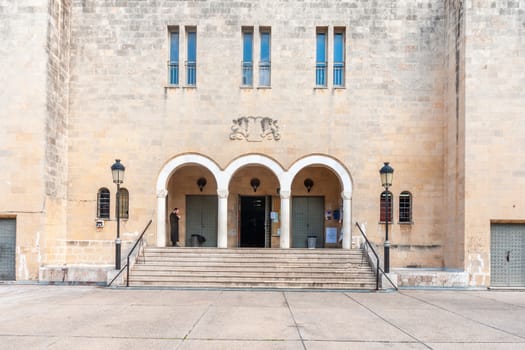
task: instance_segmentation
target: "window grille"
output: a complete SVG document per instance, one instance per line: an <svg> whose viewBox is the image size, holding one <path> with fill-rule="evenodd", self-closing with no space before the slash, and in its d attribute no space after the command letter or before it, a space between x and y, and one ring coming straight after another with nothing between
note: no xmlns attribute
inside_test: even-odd
<svg viewBox="0 0 525 350"><path fill-rule="evenodd" d="M110 217L110 191L106 188L100 188L97 194L97 218L104 219L109 219Z"/></svg>
<svg viewBox="0 0 525 350"><path fill-rule="evenodd" d="M404 191L400 193L399 200L399 222L405 223L409 223L412 222L412 197L409 191Z"/></svg>

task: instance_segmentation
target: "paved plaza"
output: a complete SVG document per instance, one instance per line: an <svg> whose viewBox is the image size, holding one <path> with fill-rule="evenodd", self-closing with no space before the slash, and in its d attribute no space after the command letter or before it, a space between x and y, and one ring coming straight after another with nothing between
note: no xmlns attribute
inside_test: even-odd
<svg viewBox="0 0 525 350"><path fill-rule="evenodd" d="M56 286L0 284L0 349L254 349L310 349L314 350L351 349L525 349L525 292L495 291L411 290L373 293L341 292L250 291L210 290L130 290L80 286Z"/></svg>

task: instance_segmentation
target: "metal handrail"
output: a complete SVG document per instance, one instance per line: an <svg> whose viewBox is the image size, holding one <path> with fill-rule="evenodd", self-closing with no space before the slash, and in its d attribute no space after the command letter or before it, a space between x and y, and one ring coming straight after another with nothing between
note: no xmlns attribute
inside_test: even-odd
<svg viewBox="0 0 525 350"><path fill-rule="evenodd" d="M129 273L130 257L137 246L139 242L141 242L145 233L151 224L153 220L149 220L143 231L129 252L126 259L126 265L121 268L120 270L111 281L108 285L109 288L113 282L118 278L125 268L127 270L126 275L126 287L129 287Z"/></svg>
<svg viewBox="0 0 525 350"><path fill-rule="evenodd" d="M380 289L379 288L379 275L380 277L379 271L384 276L385 276L390 283L394 288L396 290L398 290L397 286L392 282L390 278L386 275L384 271L380 266L380 262L379 257L366 235L360 226L358 222L356 222L356 225L364 238L366 243L370 248L376 259L376 290Z"/></svg>

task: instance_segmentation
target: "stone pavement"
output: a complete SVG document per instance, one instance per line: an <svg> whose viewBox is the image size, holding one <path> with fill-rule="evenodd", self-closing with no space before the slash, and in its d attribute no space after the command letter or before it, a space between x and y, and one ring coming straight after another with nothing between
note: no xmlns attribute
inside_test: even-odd
<svg viewBox="0 0 525 350"><path fill-rule="evenodd" d="M525 349L525 292L428 290L409 290L385 293L249 291L193 290L129 290L79 286L52 286L0 284L0 349L228 349L310 349L314 350L353 349Z"/></svg>

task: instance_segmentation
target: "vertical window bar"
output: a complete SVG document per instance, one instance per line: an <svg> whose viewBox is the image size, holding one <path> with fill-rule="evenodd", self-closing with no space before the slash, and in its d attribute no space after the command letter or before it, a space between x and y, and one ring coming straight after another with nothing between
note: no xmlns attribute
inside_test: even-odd
<svg viewBox="0 0 525 350"><path fill-rule="evenodd" d="M271 32L267 29L263 29L265 30L261 30L260 37L260 52L259 75L259 86L271 86Z"/></svg>
<svg viewBox="0 0 525 350"><path fill-rule="evenodd" d="M243 50L242 73L242 86L253 86L253 31L250 29L244 29L243 32Z"/></svg>
<svg viewBox="0 0 525 350"><path fill-rule="evenodd" d="M326 86L327 63L326 48L326 32L317 32L316 39L316 86L322 86L322 87Z"/></svg>
<svg viewBox="0 0 525 350"><path fill-rule="evenodd" d="M197 54L196 49L196 32L194 28L189 28L191 29L187 29L187 50L186 73L186 82L188 86L196 86L196 79L197 75L196 68L196 58Z"/></svg>
<svg viewBox="0 0 525 350"><path fill-rule="evenodd" d="M333 83L334 87L343 87L345 82L344 79L344 75L345 61L344 57L345 53L345 49L344 44L345 40L344 36L344 32L340 30L334 33L334 50Z"/></svg>
<svg viewBox="0 0 525 350"><path fill-rule="evenodd" d="M174 85L179 85L179 31L171 31L170 34L170 59L168 63L168 80L169 84Z"/></svg>

